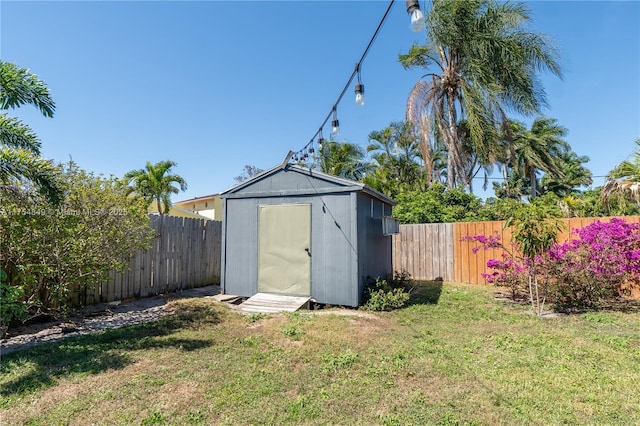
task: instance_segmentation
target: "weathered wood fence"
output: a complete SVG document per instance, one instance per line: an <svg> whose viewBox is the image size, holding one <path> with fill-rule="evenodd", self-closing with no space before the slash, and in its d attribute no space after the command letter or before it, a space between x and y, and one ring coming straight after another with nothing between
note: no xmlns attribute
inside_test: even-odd
<svg viewBox="0 0 640 426"><path fill-rule="evenodd" d="M89 305L97 303L150 296L168 292L214 284L219 284L221 267L221 222L191 218L150 215L150 224L157 234L151 249L138 251L130 260L127 268L123 273L112 271L107 281L91 288L82 289L74 298L74 305Z"/></svg>
<svg viewBox="0 0 640 426"><path fill-rule="evenodd" d="M504 245L509 248L511 240L511 230L505 228L505 221L493 222L466 222L439 224L401 225L399 234L393 235L393 270L398 271L407 271L413 279L427 280L441 279L445 281L478 284L487 284L481 274L490 272L486 266L487 260L500 258L503 250L495 249L472 251L480 244L470 241L463 241L464 236L487 235L499 235ZM608 222L611 218L572 218L563 220L567 228L558 238L559 243L573 237L571 232L596 221ZM624 220L631 223L640 222L640 216L624 216Z"/></svg>
<svg viewBox="0 0 640 426"><path fill-rule="evenodd" d="M125 272L111 272L108 280L101 284L75 292L72 303L77 306L157 295L162 293L220 283L221 269L221 222L169 216L151 216L151 225L157 234L151 248L139 252L131 259ZM393 270L408 272L413 279L428 280L441 279L445 281L478 284L487 284L482 274L489 271L485 266L489 259L501 258L502 250L494 249L473 251L477 243L463 240L464 236L485 235L500 235L504 245L508 247L511 240L511 231L505 228L505 221L490 222L472 222L437 224L401 225L399 234L393 235ZM581 228L597 220L607 221L611 218L573 218L563 219L568 229L559 236L559 241L565 241L570 238L572 230ZM640 222L640 216L627 216L623 218L628 222Z"/></svg>

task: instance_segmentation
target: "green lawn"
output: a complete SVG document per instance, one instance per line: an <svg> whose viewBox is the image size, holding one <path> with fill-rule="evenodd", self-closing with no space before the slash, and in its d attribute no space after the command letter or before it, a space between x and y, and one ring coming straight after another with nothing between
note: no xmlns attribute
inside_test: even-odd
<svg viewBox="0 0 640 426"><path fill-rule="evenodd" d="M244 317L209 299L187 299L171 302L177 313L159 322L70 338L60 342L9 354L2 359L0 373L0 424L230 424L433 425L568 424L640 424L640 312L598 312L542 319L526 313L528 307L494 300L493 289L449 284L423 283L407 308L389 314L354 311L352 315L302 313Z"/></svg>

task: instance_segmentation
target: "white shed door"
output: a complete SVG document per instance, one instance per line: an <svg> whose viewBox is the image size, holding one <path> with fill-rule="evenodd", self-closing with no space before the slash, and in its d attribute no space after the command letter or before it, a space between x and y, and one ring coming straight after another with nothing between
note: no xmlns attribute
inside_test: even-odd
<svg viewBox="0 0 640 426"><path fill-rule="evenodd" d="M259 205L258 210L258 292L305 296L311 296L311 204L291 204L289 205Z"/></svg>

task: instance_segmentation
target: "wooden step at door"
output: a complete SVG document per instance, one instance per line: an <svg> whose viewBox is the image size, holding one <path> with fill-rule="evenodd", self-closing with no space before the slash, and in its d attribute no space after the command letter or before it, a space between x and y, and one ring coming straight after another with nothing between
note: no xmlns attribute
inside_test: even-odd
<svg viewBox="0 0 640 426"><path fill-rule="evenodd" d="M288 312L294 312L301 308L309 302L310 297L299 297L268 293L257 293L238 306L238 308L241 312L252 313L265 313Z"/></svg>

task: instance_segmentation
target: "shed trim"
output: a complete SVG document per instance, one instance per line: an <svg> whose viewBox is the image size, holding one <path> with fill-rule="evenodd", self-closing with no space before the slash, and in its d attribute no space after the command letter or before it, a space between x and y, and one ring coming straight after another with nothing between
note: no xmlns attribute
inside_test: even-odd
<svg viewBox="0 0 640 426"><path fill-rule="evenodd" d="M279 164L263 172L246 181L239 184L224 191L218 195L222 198L272 197L292 195L305 195L324 194L361 191L390 205L396 205L394 201L385 195L368 186L363 183L327 174L322 172L291 164L284 165ZM343 188L333 188L330 190L321 190L310 192L307 190L294 191L296 190L282 191L275 193L247 193L235 195L238 191L256 182L279 172L283 170L292 171L311 177L322 179L340 186Z"/></svg>
<svg viewBox="0 0 640 426"><path fill-rule="evenodd" d="M286 190L266 193L262 192L258 192L235 194L230 194L224 197L227 199L252 198L269 198L287 196L298 196L321 195L342 193L349 192L356 192L361 190L360 186L353 185L348 187L319 189L312 192L306 189L298 190Z"/></svg>

